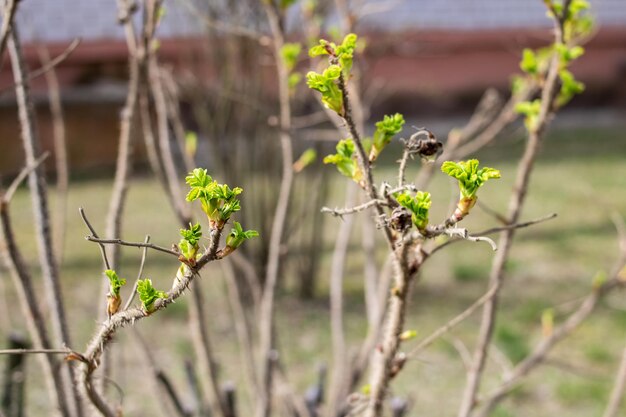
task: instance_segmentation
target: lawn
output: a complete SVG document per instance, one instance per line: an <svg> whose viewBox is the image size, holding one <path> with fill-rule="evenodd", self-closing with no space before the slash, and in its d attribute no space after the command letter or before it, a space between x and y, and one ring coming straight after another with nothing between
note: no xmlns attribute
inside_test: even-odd
<svg viewBox="0 0 626 417"><path fill-rule="evenodd" d="M524 355L541 336L540 319L545 308L555 308L557 322L575 307L579 299L590 291L593 276L600 271L608 271L617 255L616 233L609 216L614 212L626 217L626 139L619 129L579 129L555 131L547 140L533 176L530 192L522 218L526 220L557 212L558 218L518 232L509 266L496 333L494 354L489 362L485 388L495 386L502 374ZM610 297L584 325L554 351L548 364L531 376L495 414L500 417L551 416L587 417L600 415L608 396L617 363L626 342L626 305L623 292ZM99 298L102 266L97 245L85 241L86 230L78 215L77 207L84 207L95 228L102 233L112 184L106 180L81 180L72 184L69 199L69 212L64 261L62 267L63 288L75 349L80 351L96 327L97 312L105 306ZM434 256L427 264L413 292L407 326L424 337L470 304L485 291L493 251L486 244L458 243ZM278 330L282 357L292 381L300 392L314 381L317 363L331 361L327 282L332 244L339 219L329 218L325 224L325 252L315 300L301 301L287 291L278 299ZM455 415L466 372L456 349L464 344L471 352L481 314L477 313L410 363L393 383L393 394L408 395L415 406L409 415L434 417ZM159 185L149 178L133 180L124 222L124 239L140 241L149 233L152 241L165 247L178 240L178 227ZM148 339L159 364L169 372L186 399L188 390L183 371L183 360L194 358L186 323L186 298L136 327ZM242 416L248 409L232 320L219 265L214 265L203 273L202 282L207 298L207 317L217 356L221 363L223 380L234 380L242 389ZM123 331L112 349L120 363L111 377L123 390L126 415L152 415L160 409L142 357L128 331ZM362 297L362 255L360 251L360 225L355 225L345 280L345 323L349 346L356 348L366 329ZM505 212L523 140L512 140L478 154L483 163L501 169L503 179L486 184L479 198L493 210ZM33 237L30 203L25 188L16 193L11 209L21 248L35 262L36 248ZM16 329L26 331L7 272L0 271L3 292L1 330ZM169 287L177 265L164 254L150 253L144 274L160 288ZM436 174L430 187L434 200L431 218L435 221L445 217L455 185L442 174ZM36 360L30 360L28 403L34 416L48 400L40 391ZM473 232L495 225L494 218L477 208L463 225ZM125 248L121 275L134 280L141 251ZM343 206L344 181L337 173L327 206ZM390 163L380 165L378 179L395 177ZM409 169L409 179L417 172L417 164ZM378 258L384 259L382 240ZM108 390L112 397L118 395L114 389Z"/></svg>

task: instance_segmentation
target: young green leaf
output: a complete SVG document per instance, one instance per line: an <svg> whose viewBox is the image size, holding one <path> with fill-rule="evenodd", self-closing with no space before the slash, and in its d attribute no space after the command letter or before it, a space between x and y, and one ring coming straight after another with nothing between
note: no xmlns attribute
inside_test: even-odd
<svg viewBox="0 0 626 417"><path fill-rule="evenodd" d="M352 139L348 138L340 141L336 146L337 153L326 156L323 161L326 164L334 164L341 173L357 182L362 181L362 174L355 158L355 145Z"/></svg>
<svg viewBox="0 0 626 417"><path fill-rule="evenodd" d="M348 78L353 64L353 57L357 42L357 34L351 33L344 37L343 41L335 50L335 54L337 57L340 66L345 77Z"/></svg>
<svg viewBox="0 0 626 417"><path fill-rule="evenodd" d="M311 164L316 160L317 156L317 151L313 148L307 148L301 155L295 163L294 161L293 168L296 173L300 172L305 168Z"/></svg>
<svg viewBox="0 0 626 417"><path fill-rule="evenodd" d="M526 127L528 131L532 131L537 128L537 122L538 118L541 108L541 100L536 98L533 102L526 101L520 102L515 105L515 111L526 116L524 122Z"/></svg>
<svg viewBox="0 0 626 417"><path fill-rule="evenodd" d="M395 134L400 133L405 123L405 121L402 115L398 113L391 115L385 115L382 121L377 122L369 157L370 161L374 161L382 151L390 142Z"/></svg>
<svg viewBox="0 0 626 417"><path fill-rule="evenodd" d="M521 63L520 61L520 66L521 70L528 74L533 75L537 74L539 69L539 63L537 57L535 53L532 49L527 48L523 50L523 55Z"/></svg>
<svg viewBox="0 0 626 417"><path fill-rule="evenodd" d="M308 87L321 93L324 106L334 111L340 115L343 115L343 96L337 84L337 81L341 74L341 68L337 65L331 65L321 74L311 71L306 75Z"/></svg>
<svg viewBox="0 0 626 417"><path fill-rule="evenodd" d="M180 241L178 246L181 254L183 255L185 259L195 261L196 257L199 247L198 243L202 235L200 223L194 225L190 224L188 229L180 229L180 233L182 237Z"/></svg>
<svg viewBox="0 0 626 417"><path fill-rule="evenodd" d="M197 134L194 132L190 131L185 133L185 151L189 156L193 157L196 155L197 149L197 142L198 144Z"/></svg>
<svg viewBox="0 0 626 417"><path fill-rule="evenodd" d="M557 100L557 104L560 106L564 105L570 101L574 96L583 92L585 87L583 83L576 80L571 72L567 70L562 70L558 73L561 80L561 88Z"/></svg>
<svg viewBox="0 0 626 417"><path fill-rule="evenodd" d="M118 277L117 273L113 270L108 270L104 271L109 280L110 284L110 294L116 297L119 297L120 290L122 286L126 285L126 280Z"/></svg>
<svg viewBox="0 0 626 417"><path fill-rule="evenodd" d="M194 224L193 226L190 222L188 229L180 229L180 235L193 246L197 245L202 235L201 227L199 223Z"/></svg>
<svg viewBox="0 0 626 417"><path fill-rule="evenodd" d="M479 168L479 161L475 159L459 162L447 161L442 164L441 171L458 180L460 192L463 198L471 199L476 197L477 190L487 181L493 178L495 179L500 178L500 171L496 169L487 167Z"/></svg>
<svg viewBox="0 0 626 417"><path fill-rule="evenodd" d="M143 280L138 280L137 285L137 291L139 295L143 308L146 313L151 313L153 310L155 301L160 298L164 299L168 296L166 292L158 290L154 288L150 279L147 278Z"/></svg>
<svg viewBox="0 0 626 417"><path fill-rule="evenodd" d="M418 191L414 198L407 192L397 195L396 199L399 204L407 209L411 212L411 217L412 221L418 230L423 230L427 227L429 219L429 212L432 202L430 193L426 192Z"/></svg>
<svg viewBox="0 0 626 417"><path fill-rule="evenodd" d="M250 230L244 231L242 227L239 222L234 222L231 231L226 240L226 245L234 249L238 248L244 241L259 236L258 232L254 230Z"/></svg>
<svg viewBox="0 0 626 417"><path fill-rule="evenodd" d="M291 72L295 67L298 61L298 58L300 54L302 46L298 43L285 43L280 51L282 59L286 67L288 72Z"/></svg>
<svg viewBox="0 0 626 417"><path fill-rule="evenodd" d="M235 197L242 193L242 189L238 187L231 189L227 184L219 184L208 175L205 169L194 169L194 171L186 177L187 183L191 186L191 190L186 197L188 201L200 200L202 208L213 226L222 227L224 223L228 221L232 213L240 210L240 201Z"/></svg>

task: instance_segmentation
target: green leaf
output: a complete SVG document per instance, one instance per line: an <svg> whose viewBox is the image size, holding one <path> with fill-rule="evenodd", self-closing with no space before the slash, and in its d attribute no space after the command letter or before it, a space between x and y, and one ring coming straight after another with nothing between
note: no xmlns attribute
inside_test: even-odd
<svg viewBox="0 0 626 417"><path fill-rule="evenodd" d="M258 232L254 230L250 230L244 231L242 227L239 222L234 222L230 233L227 238L226 245L234 249L238 248L244 241L259 236Z"/></svg>
<svg viewBox="0 0 626 417"><path fill-rule="evenodd" d="M295 172L300 172L315 161L317 157L317 151L313 148L307 148L301 155L295 163L294 161L293 167Z"/></svg>
<svg viewBox="0 0 626 417"><path fill-rule="evenodd" d="M326 164L334 164L341 173L357 182L362 181L362 174L357 164L355 157L355 145L352 139L348 138L341 141L336 145L337 153L326 156L323 161Z"/></svg>
<svg viewBox="0 0 626 417"><path fill-rule="evenodd" d="M194 132L190 131L185 133L185 152L189 155L193 157L196 154L197 150L197 141L198 143L197 134Z"/></svg>
<svg viewBox="0 0 626 417"><path fill-rule="evenodd" d="M335 44L322 39L320 39L318 45L313 46L309 51L309 57L315 57L323 55L328 55L332 52L334 54Z"/></svg>
<svg viewBox="0 0 626 417"><path fill-rule="evenodd" d="M296 0L280 0L280 7L284 10L291 6L291 5L295 4Z"/></svg>
<svg viewBox="0 0 626 417"><path fill-rule="evenodd" d="M500 171L496 169L487 167L479 168L479 161L475 159L459 162L447 161L442 164L441 171L458 180L460 192L463 199L475 199L477 190L489 179L495 179L500 178Z"/></svg>
<svg viewBox="0 0 626 417"><path fill-rule="evenodd" d="M427 227L429 219L429 212L432 202L430 193L426 192L418 191L414 198L407 192L397 195L396 199L399 204L407 209L411 212L411 217L414 224L418 230L423 230Z"/></svg>
<svg viewBox="0 0 626 417"><path fill-rule="evenodd" d="M301 51L302 47L300 43L285 43L282 47L280 51L282 59L286 67L288 72L291 72L295 67L298 61L298 58Z"/></svg>
<svg viewBox="0 0 626 417"><path fill-rule="evenodd" d="M344 37L343 41L335 50L335 55L337 56L339 63L344 75L348 78L352 67L354 51L356 47L357 41L357 34L350 33Z"/></svg>
<svg viewBox="0 0 626 417"><path fill-rule="evenodd" d="M138 280L137 285L137 290L140 299L142 303L143 309L148 313L153 312L153 305L156 300L160 298L164 299L168 296L166 292L160 291L154 288L150 279L147 278L143 280Z"/></svg>
<svg viewBox="0 0 626 417"><path fill-rule="evenodd" d="M194 226L190 223L188 229L180 229L180 235L187 241L192 245L197 245L202 235L201 226L198 222Z"/></svg>
<svg viewBox="0 0 626 417"><path fill-rule="evenodd" d="M515 109L516 112L525 115L525 125L528 131L532 131L537 128L537 121L539 114L541 110L541 100L536 98L533 102L526 101L520 102L516 104Z"/></svg>
<svg viewBox="0 0 626 417"><path fill-rule="evenodd" d="M376 122L376 130L373 137L373 146L370 155L370 160L374 160L390 142L392 140L393 136L401 132L405 121L403 117L399 112L393 115L385 115L382 121Z"/></svg>
<svg viewBox="0 0 626 417"><path fill-rule="evenodd" d="M341 76L341 68L336 65L331 65L321 74L311 71L306 75L308 87L321 93L322 97L322 103L328 108L334 111L340 115L343 115L343 97L336 81Z"/></svg>
<svg viewBox="0 0 626 417"><path fill-rule="evenodd" d="M211 222L216 222L222 225L227 221L233 212L240 210L240 202L235 198L244 191L238 187L231 189L227 184L219 184L215 181L202 169L195 169L192 173L186 177L187 183L192 187L187 196L188 201L200 200L203 210Z"/></svg>
<svg viewBox="0 0 626 417"><path fill-rule="evenodd" d="M534 75L538 73L539 67L539 63L537 57L535 53L532 49L527 48L523 50L523 56L520 65L521 70L528 74Z"/></svg>
<svg viewBox="0 0 626 417"><path fill-rule="evenodd" d="M302 79L302 74L298 72L294 72L290 74L289 73L288 82L288 86L290 89L294 89L300 82Z"/></svg>
<svg viewBox="0 0 626 417"><path fill-rule="evenodd" d="M558 73L561 80L561 88L557 102L559 106L564 105L571 100L574 96L583 92L586 86L581 82L577 81L574 77L572 73L567 70L562 70Z"/></svg>
<svg viewBox="0 0 626 417"><path fill-rule="evenodd" d="M104 271L109 280L110 284L110 293L116 297L119 297L119 293L122 286L126 285L126 280L118 277L117 273L113 270L108 269Z"/></svg>

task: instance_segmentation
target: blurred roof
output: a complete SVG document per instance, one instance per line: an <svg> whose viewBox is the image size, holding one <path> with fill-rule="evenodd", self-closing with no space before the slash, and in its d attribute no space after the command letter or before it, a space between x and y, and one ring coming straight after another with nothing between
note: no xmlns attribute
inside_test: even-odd
<svg viewBox="0 0 626 417"><path fill-rule="evenodd" d="M470 30L516 28L535 28L551 24L545 16L545 8L540 0L384 0L376 1L368 0L356 12L365 14L361 20L362 28L394 31L416 29ZM85 40L122 39L123 33L116 21L117 9L115 0L29 0L20 3L17 17L24 41L60 42L79 37ZM159 36L163 38L183 37L199 33L204 27L198 16L189 12L188 4L193 3L201 4L203 0L165 0L167 14L159 28ZM591 0L592 9L601 25L616 26L626 26L626 0Z"/></svg>
<svg viewBox="0 0 626 417"><path fill-rule="evenodd" d="M541 0L408 0L401 1L384 0L368 3L363 9L369 8L376 13L364 16L361 21L363 25L372 28L391 30L424 29L449 29L470 30L493 29L532 28L550 26L551 22L546 16L546 8ZM590 0L592 13L596 16L599 24L604 25L626 25L626 0Z"/></svg>

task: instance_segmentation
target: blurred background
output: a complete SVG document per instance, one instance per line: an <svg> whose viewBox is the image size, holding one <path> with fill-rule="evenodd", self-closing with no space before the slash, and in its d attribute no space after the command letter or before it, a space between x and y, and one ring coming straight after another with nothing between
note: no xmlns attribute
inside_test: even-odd
<svg viewBox="0 0 626 417"><path fill-rule="evenodd" d="M587 292L594 275L609 268L618 250L610 213L626 214L626 12L625 0L591 0L596 23L593 36L585 43L586 54L571 66L573 74L587 86L555 119L541 153L524 218L530 219L557 212L558 219L520 232L509 267L509 276L495 340L497 354L489 365L491 384L526 355L539 334L542 311L555 307L557 319L571 310L572 303ZM451 130L465 125L486 91L502 103L506 99L524 47L537 48L551 43L550 21L540 0L461 0L301 1L289 9L285 25L289 41L304 44L296 70L303 74L315 67L305 52L316 37L340 40L348 26L365 42L355 62L366 133L385 114L402 112L407 120L404 137L411 135L411 125L431 129L443 143ZM243 208L237 219L263 236L241 249L260 277L264 277L271 223L280 181L281 163L277 129L278 103L276 73L265 14L259 0L166 0L154 44L167 84L168 99L180 122L168 124L168 137L181 183L190 157L194 166L206 167L218 181L244 187ZM41 141L52 156L46 163L54 218L62 217L62 283L77 350L89 339L101 308L89 295L99 290L102 270L97 246L82 239L87 233L76 211L83 206L97 230L103 231L111 193L120 133L120 116L128 90L128 48L115 3L109 0L22 0L16 16L27 63L32 72L61 56L54 69L58 83L70 183L67 194L58 194L55 134L59 121L50 102L51 80L41 74L30 79ZM311 147L319 157L296 175L282 249L277 316L283 358L297 392L303 392L316 380L316 365L330 361L328 297L331 258L341 220L320 214L321 206L340 207L345 204L346 180L321 161L341 137L322 111L315 96L302 81L292 92L294 159ZM613 297L557 351L547 366L497 411L499 417L564 415L575 417L598 415L606 403L617 361L626 338L626 305L622 297ZM432 259L415 289L408 326L425 336L481 295L485 291L492 254L483 248L460 244ZM479 321L478 314L407 367L393 387L417 407L407 415L449 416L455 412L465 372L456 341L472 346ZM178 241L178 222L158 182L153 176L147 143L139 132L133 143L131 184L123 222L125 239L141 242L146 234L163 247ZM358 216L352 227L344 281L347 338L353 348L365 333L363 277L373 259L375 275L383 269L385 249L366 216ZM486 188L481 200L488 205L468 218L467 229L480 230L494 225L493 212L504 213L524 139L524 128L519 120L505 129L492 144L472 155L503 172L503 180ZM183 299L158 317L140 324L159 361L168 365L174 382L185 387L184 361L193 361L193 350L184 323L187 301ZM231 311L220 267L203 279L208 317L223 378L243 384ZM11 68L6 57L0 72L0 171L3 187L24 165ZM124 389L127 415L167 414L139 384L146 365L133 362L134 351L120 334L120 360L111 377ZM11 332L25 330L6 270L0 269L0 346ZM35 251L29 195L24 187L11 205L19 242L26 253ZM428 189L437 191L433 208L443 219L456 190L446 178L436 174ZM145 274L165 288L176 266L164 256L150 254ZM400 148L397 144L377 164L377 180L394 178ZM127 278L135 276L141 252L124 249L119 273ZM42 415L47 400L28 392L30 415ZM160 344L158 333L162 325L175 337ZM417 178L419 162L409 168L409 179ZM43 385L31 367L32 387ZM235 273L240 281L245 269L235 264ZM244 411L252 406L242 393ZM139 28L141 12L133 16Z"/></svg>

